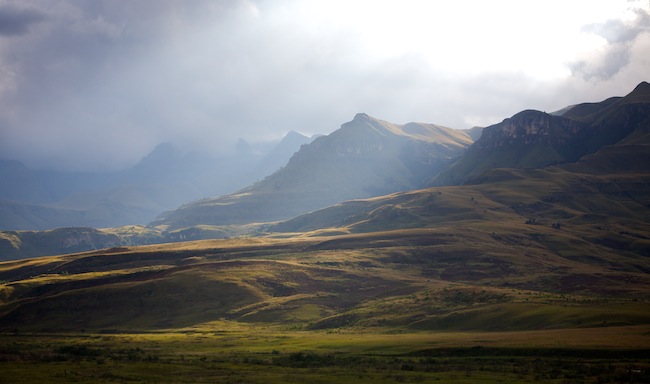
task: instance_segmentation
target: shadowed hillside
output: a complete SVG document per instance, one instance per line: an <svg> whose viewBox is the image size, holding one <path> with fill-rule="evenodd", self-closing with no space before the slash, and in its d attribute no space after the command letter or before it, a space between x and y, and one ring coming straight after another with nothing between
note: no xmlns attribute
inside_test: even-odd
<svg viewBox="0 0 650 384"><path fill-rule="evenodd" d="M650 84L643 82L625 97L610 98L600 103L587 103L574 106L560 116L553 115L531 110L521 112L499 123L484 129L480 138L454 163L434 178L431 184L437 186L462 184L488 170L496 168L539 168L550 165L576 162L584 156L595 152L604 146L617 144L625 138L628 144L638 141L648 142L648 126L650 126Z"/></svg>
<svg viewBox="0 0 650 384"><path fill-rule="evenodd" d="M402 126L375 119L359 113L355 118L330 135L319 138L296 153L285 167L258 183L232 194L188 204L176 210L162 215L153 225L166 225L170 228L178 228L201 224L218 225L276 221L353 198L376 196L397 191L415 188L434 175L452 159L460 154L472 141L467 132L428 124L410 123Z"/></svg>

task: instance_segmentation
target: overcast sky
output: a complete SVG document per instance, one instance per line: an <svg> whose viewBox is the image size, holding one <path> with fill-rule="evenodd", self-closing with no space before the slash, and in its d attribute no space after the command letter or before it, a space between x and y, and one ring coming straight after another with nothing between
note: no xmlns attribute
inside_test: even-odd
<svg viewBox="0 0 650 384"><path fill-rule="evenodd" d="M0 157L18 159L33 167L56 167L62 169L115 169L134 163L161 142L174 142L183 147L218 152L231 150L239 137L252 141L279 138L292 129L306 134L331 133L359 112L396 123L425 122L460 128L493 124L526 108L551 112L576 102L595 101L630 92L640 81L650 80L650 1L615 0L475 1L279 0L92 0L0 0Z"/></svg>

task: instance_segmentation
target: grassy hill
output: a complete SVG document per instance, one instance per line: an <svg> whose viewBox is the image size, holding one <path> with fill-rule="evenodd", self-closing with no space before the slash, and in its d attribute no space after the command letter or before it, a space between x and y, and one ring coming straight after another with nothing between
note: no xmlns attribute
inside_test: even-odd
<svg viewBox="0 0 650 384"><path fill-rule="evenodd" d="M327 228L337 233L357 233L391 229L430 228L452 225L462 225L469 229L476 227L506 226L513 231L535 230L542 231L544 236L562 236L589 233L596 238L605 231L614 232L617 228L620 242L642 242L650 230L650 190L649 153L646 146L625 147L608 147L576 164L532 170L496 169L488 171L461 187L438 187L393 194L375 198L349 201L270 226L269 231L287 232L322 231ZM628 172L607 172L626 163L623 158L629 162ZM637 237L622 236L637 233Z"/></svg>
<svg viewBox="0 0 650 384"><path fill-rule="evenodd" d="M645 255L649 240L637 233L619 234L620 227L600 228L601 222L568 229L510 221L508 212L492 223L477 221L458 210L454 221L431 228L400 229L368 233L334 234L332 230L298 234L277 234L273 237L202 241L135 247L122 247L93 252L0 263L0 378L20 377L26 382L109 382L120 381L157 382L201 381L296 382L307 379L322 382L424 382L437 380L472 383L573 381L578 376L587 381L627 381L632 366L636 382L645 381L650 341L650 266Z"/></svg>
<svg viewBox="0 0 650 384"><path fill-rule="evenodd" d="M43 331L116 330L140 331L194 326L222 319L247 323L252 322L294 324L300 329L335 329L352 326L400 328L414 330L521 330L612 325L646 324L650 319L650 276L650 263L649 215L620 196L606 211L579 212L580 204L597 206L599 201L567 197L560 208L561 195L553 203L527 199L514 176L509 183L483 187L481 195L473 188L444 188L419 191L377 199L355 202L371 208L359 211L349 225L291 235L279 233L272 237L183 243L140 247L123 247L88 253L0 263L1 296L0 321L3 330ZM417 220L399 221L399 215L412 216L422 211ZM591 194L589 187L575 193ZM543 188L550 197L556 192ZM548 187L540 176L540 186Z"/></svg>
<svg viewBox="0 0 650 384"><path fill-rule="evenodd" d="M22 258L33 256L52 255L85 251L93 248L93 250L114 247L122 244L122 239L115 235L91 228L85 227L69 227L43 231L0 231L0 259L4 260Z"/></svg>

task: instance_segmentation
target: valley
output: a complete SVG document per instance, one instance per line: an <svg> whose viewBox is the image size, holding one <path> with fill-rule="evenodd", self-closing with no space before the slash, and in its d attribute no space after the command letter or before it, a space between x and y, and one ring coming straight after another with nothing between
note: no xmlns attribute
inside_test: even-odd
<svg viewBox="0 0 650 384"><path fill-rule="evenodd" d="M642 83L628 96L573 107L560 116L527 110L485 129L481 138L440 126L410 123L397 125L360 114L334 134L318 138L295 153L284 168L236 193L190 202L148 224L99 229L66 228L43 231L3 231L0 236L0 252L10 256L0 263L0 382L306 382L434 382L497 383L506 382L587 383L650 382L650 104L650 84ZM51 256L29 257L48 249Z"/></svg>
<svg viewBox="0 0 650 384"><path fill-rule="evenodd" d="M650 281L647 274L597 262L549 256L541 245L515 237L506 227L494 226L499 238L478 229L449 228L399 230L367 234L214 240L111 249L95 252L0 263L1 288L0 378L22 377L23 382L184 382L188 381L299 382L309 379L325 382L425 382L436 380L464 382L583 381L619 382L627 377L632 366L639 381L647 379L650 324ZM506 240L512 252L499 254L496 243Z"/></svg>
<svg viewBox="0 0 650 384"><path fill-rule="evenodd" d="M0 384L384 384L650 384L650 0L534 2L506 1L104 0L0 0Z"/></svg>

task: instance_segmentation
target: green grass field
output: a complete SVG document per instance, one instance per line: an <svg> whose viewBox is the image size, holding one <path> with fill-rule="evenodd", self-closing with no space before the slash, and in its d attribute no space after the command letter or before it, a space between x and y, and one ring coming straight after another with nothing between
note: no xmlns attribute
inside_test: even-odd
<svg viewBox="0 0 650 384"><path fill-rule="evenodd" d="M190 383L213 382L254 383L408 383L441 382L480 383L526 382L569 383L648 382L650 375L650 305L647 276L605 263L561 257L574 248L559 240L555 246L568 248L553 253L503 222L497 234L467 227L460 237L456 227L403 230L362 234L231 239L145 246L0 263L0 383Z"/></svg>
<svg viewBox="0 0 650 384"><path fill-rule="evenodd" d="M645 382L650 378L650 350L644 347L650 342L650 327L644 326L597 329L510 332L448 333L425 332L386 333L381 330L353 329L342 331L289 331L285 327L217 321L197 328L136 334L6 334L0 337L0 381L16 383L112 383L116 382L163 383L235 382L246 383L342 383L403 382L518 383L522 382L571 383Z"/></svg>

